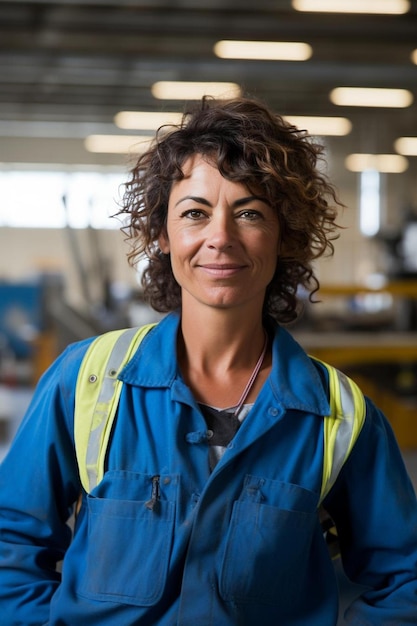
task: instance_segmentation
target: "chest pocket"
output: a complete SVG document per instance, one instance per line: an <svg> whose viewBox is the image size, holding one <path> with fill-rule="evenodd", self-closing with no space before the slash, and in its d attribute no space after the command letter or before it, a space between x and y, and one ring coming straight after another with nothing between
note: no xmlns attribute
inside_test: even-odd
<svg viewBox="0 0 417 626"><path fill-rule="evenodd" d="M84 575L81 582L80 595L94 600L109 601L140 606L152 606L160 600L165 587L170 560L172 546L178 483L178 477L171 475L154 476L123 471L109 471L94 492L87 496L88 536L88 547Z"/></svg>
<svg viewBox="0 0 417 626"><path fill-rule="evenodd" d="M284 605L298 601L299 587L295 582L298 578L302 581L305 564L309 559L309 555L315 534L320 538L320 530L317 520L318 495L297 485L248 476L240 499L234 503L220 575L220 592L225 601L245 602L249 600L264 603Z"/></svg>

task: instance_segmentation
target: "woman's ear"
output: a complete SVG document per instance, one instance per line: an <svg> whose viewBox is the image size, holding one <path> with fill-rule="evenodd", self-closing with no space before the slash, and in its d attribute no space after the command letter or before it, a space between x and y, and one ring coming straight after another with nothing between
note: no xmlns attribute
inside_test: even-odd
<svg viewBox="0 0 417 626"><path fill-rule="evenodd" d="M166 230L164 229L158 238L158 244L160 248L161 251L165 254L169 254L170 250L170 248L168 236Z"/></svg>

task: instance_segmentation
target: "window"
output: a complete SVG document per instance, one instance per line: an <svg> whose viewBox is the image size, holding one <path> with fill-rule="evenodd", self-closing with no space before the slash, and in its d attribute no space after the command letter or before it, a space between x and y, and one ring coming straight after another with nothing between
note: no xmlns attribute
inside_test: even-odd
<svg viewBox="0 0 417 626"><path fill-rule="evenodd" d="M123 192L120 187L127 179L126 173L112 169L105 169L98 171L69 171L55 170L43 171L26 169L3 170L0 174L0 226L34 228L62 228L68 225L74 228L120 228L120 221L111 217L118 211L118 203Z"/></svg>
<svg viewBox="0 0 417 626"><path fill-rule="evenodd" d="M360 229L362 234L369 237L374 236L378 232L380 227L381 211L380 171L372 170L363 170L360 175Z"/></svg>

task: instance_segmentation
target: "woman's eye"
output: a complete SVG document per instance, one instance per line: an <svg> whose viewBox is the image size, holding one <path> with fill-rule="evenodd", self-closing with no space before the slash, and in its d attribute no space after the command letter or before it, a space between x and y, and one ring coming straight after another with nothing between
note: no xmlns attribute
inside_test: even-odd
<svg viewBox="0 0 417 626"><path fill-rule="evenodd" d="M202 211L198 209L190 209L186 211L184 211L181 215L181 217L184 217L195 220L201 219L204 215L203 211Z"/></svg>
<svg viewBox="0 0 417 626"><path fill-rule="evenodd" d="M262 214L258 211L254 210L247 210L240 212L238 215L239 218L242 218L246 220L253 221L262 218Z"/></svg>

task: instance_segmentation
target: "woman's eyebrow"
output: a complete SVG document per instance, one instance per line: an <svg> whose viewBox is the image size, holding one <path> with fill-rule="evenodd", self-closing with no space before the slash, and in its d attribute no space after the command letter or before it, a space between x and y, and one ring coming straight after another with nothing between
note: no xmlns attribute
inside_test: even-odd
<svg viewBox="0 0 417 626"><path fill-rule="evenodd" d="M266 197L264 197L256 195L253 195L239 199L234 202L232 206L236 208L247 204L255 200L259 201L269 206L270 206L270 203Z"/></svg>
<svg viewBox="0 0 417 626"><path fill-rule="evenodd" d="M206 199L201 197L193 196L185 196L177 201L175 205L176 206L177 206L182 202L187 200L191 200L196 203L211 207L211 203Z"/></svg>
<svg viewBox="0 0 417 626"><path fill-rule="evenodd" d="M232 207L237 208L245 205L255 200L260 201L269 206L270 204L267 198L260 196L254 195L244 197L236 200L232 205ZM210 207L212 206L210 202L206 199L202 197L195 196L186 196L180 199L176 202L175 206L177 206L184 201L189 200Z"/></svg>

